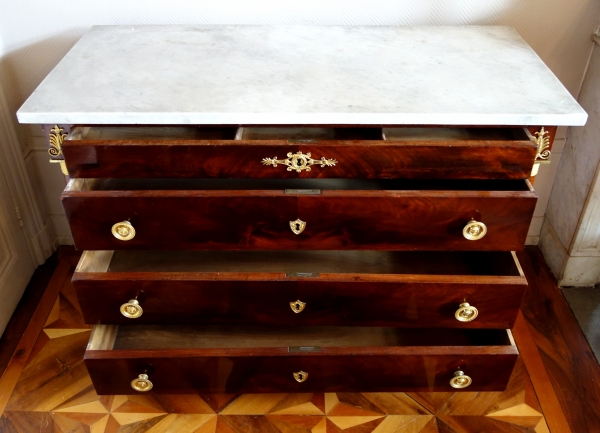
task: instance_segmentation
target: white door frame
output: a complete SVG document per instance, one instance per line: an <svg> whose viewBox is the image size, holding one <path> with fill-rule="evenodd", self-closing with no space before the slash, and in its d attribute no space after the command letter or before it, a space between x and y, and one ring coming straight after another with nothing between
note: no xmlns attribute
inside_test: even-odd
<svg viewBox="0 0 600 433"><path fill-rule="evenodd" d="M41 265L53 253L53 239L49 239L46 227L48 220L44 221L40 208L36 200L31 181L28 175L21 149L15 129L16 117L10 113L2 87L0 85L0 149L2 153L0 157L0 165L4 172L15 207L15 211L20 218L23 231L33 262L35 266Z"/></svg>

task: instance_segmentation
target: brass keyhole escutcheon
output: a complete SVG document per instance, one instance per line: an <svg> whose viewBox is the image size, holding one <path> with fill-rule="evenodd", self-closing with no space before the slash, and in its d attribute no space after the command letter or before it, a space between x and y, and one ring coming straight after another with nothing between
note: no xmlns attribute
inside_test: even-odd
<svg viewBox="0 0 600 433"><path fill-rule="evenodd" d="M290 302L290 306L293 312L295 313L299 313L303 311L305 309L306 303L303 302L299 300L292 302Z"/></svg>
<svg viewBox="0 0 600 433"><path fill-rule="evenodd" d="M472 379L468 376L464 374L464 372L459 370L454 373L454 377L450 380L450 384L453 388L460 389L465 388L471 385L472 381Z"/></svg>
<svg viewBox="0 0 600 433"><path fill-rule="evenodd" d="M137 379L132 380L131 385L134 390L141 392L145 392L150 391L153 387L153 385L146 374L140 374Z"/></svg>
<svg viewBox="0 0 600 433"><path fill-rule="evenodd" d="M134 238L136 233L135 229L129 221L123 221L113 225L111 231L114 237L120 240L126 241L130 240Z"/></svg>
<svg viewBox="0 0 600 433"><path fill-rule="evenodd" d="M308 376L308 373L306 372L301 371L297 372L294 372L293 375L294 379L298 382L301 383L307 380Z"/></svg>
<svg viewBox="0 0 600 433"><path fill-rule="evenodd" d="M311 166L318 165L321 167L335 166L338 162L337 160L323 157L317 160L311 158L311 153L307 153L305 154L300 151L296 153L288 152L286 159L280 160L275 157L269 157L263 158L261 162L264 165L276 167L280 164L287 166L287 171L295 171L299 173L303 171L311 171Z"/></svg>
<svg viewBox="0 0 600 433"><path fill-rule="evenodd" d="M486 235L487 231L486 225L482 222L475 221L474 219L470 219L472 220L464 227L463 231L463 235L466 239L471 240L478 240L482 238Z"/></svg>
<svg viewBox="0 0 600 433"><path fill-rule="evenodd" d="M143 310L139 303L137 299L133 299L120 306L120 311L123 316L134 319L139 317L143 314Z"/></svg>
<svg viewBox="0 0 600 433"><path fill-rule="evenodd" d="M299 219L296 219L298 220L288 222L293 233L297 235L301 234L304 230L306 226L307 223Z"/></svg>
<svg viewBox="0 0 600 433"><path fill-rule="evenodd" d="M292 169L297 171L298 172L307 169L308 163L308 159L310 156L310 154L304 155L300 153L291 156L291 167Z"/></svg>
<svg viewBox="0 0 600 433"><path fill-rule="evenodd" d="M455 313L455 317L458 321L465 322L469 322L474 320L478 315L478 309L466 302L459 304L459 307Z"/></svg>

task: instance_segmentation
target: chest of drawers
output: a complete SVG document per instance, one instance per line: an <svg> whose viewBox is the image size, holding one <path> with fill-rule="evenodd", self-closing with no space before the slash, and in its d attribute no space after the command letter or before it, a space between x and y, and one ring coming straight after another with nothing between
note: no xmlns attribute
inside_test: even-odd
<svg viewBox="0 0 600 433"><path fill-rule="evenodd" d="M513 251L523 247L537 198L529 179L534 166L547 159L557 125L582 124L586 115L517 35L509 29L491 27L442 29L279 27L115 28L92 29L72 50L19 111L20 120L46 124L54 154L71 177L62 197L76 247L84 251L73 280L86 322L96 324L84 359L99 394L204 392L285 392L501 390L505 387L519 353L510 334L527 283ZM50 91L77 94L53 106ZM151 70L144 68L149 58L165 59ZM444 51L465 50L462 61ZM169 51L172 41L180 41L183 51ZM481 57L481 50L494 52L489 61ZM105 93L94 79L108 84ZM493 82L503 91L489 90Z"/></svg>

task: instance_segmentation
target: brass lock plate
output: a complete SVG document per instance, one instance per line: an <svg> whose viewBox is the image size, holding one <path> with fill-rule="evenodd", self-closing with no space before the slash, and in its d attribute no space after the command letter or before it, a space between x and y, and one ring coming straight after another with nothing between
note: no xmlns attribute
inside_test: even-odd
<svg viewBox="0 0 600 433"><path fill-rule="evenodd" d="M308 373L303 371L298 371L300 372L293 372L293 376L296 381L300 383L301 383L307 380L309 374Z"/></svg>
<svg viewBox="0 0 600 433"><path fill-rule="evenodd" d="M304 153L300 151L295 153L289 152L287 154L287 158L280 160L276 156L272 158L268 157L262 159L261 162L264 165L276 167L279 164L287 166L287 171L295 171L299 173L303 171L311 171L311 166L316 165L323 167L329 167L334 166L339 162L334 159L329 159L322 157L316 160L312 158L310 152Z"/></svg>
<svg viewBox="0 0 600 433"><path fill-rule="evenodd" d="M290 307L294 313L299 313L301 312L305 309L306 305L307 304L299 300L296 301L292 302L290 302Z"/></svg>
<svg viewBox="0 0 600 433"><path fill-rule="evenodd" d="M290 228L294 234L298 235L302 233L306 227L307 223L299 219L298 219L294 221L289 221L289 224Z"/></svg>

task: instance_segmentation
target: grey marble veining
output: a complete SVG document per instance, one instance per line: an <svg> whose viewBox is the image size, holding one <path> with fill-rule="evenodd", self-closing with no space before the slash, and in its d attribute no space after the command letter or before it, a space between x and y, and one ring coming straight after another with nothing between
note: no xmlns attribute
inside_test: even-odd
<svg viewBox="0 0 600 433"><path fill-rule="evenodd" d="M588 116L533 51L513 29L504 27L345 27L293 26L208 26L192 27L140 26L96 26L80 40L21 107L17 116L22 123L198 124L438 124L583 125Z"/></svg>

